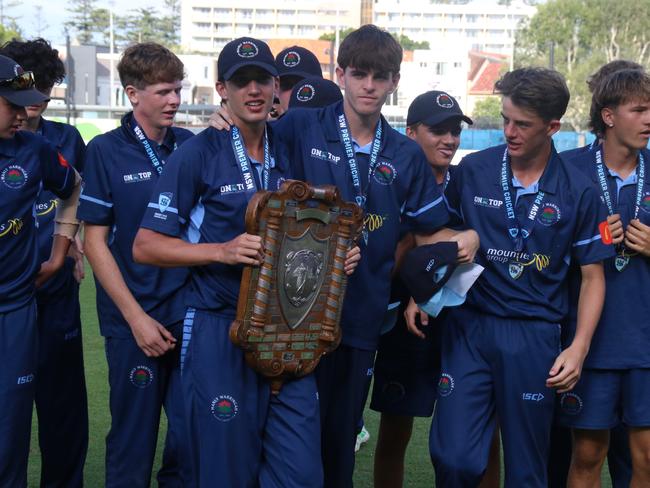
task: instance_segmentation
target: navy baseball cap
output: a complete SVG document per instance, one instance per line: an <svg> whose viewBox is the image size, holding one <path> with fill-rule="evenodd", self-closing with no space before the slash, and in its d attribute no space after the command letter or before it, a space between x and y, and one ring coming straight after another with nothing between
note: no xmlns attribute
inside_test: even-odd
<svg viewBox="0 0 650 488"><path fill-rule="evenodd" d="M227 81L241 68L248 66L257 66L265 70L273 76L278 76L278 74L273 56L268 45L264 42L260 40L248 37L242 37L229 42L224 47L219 55L217 63L218 76L219 80Z"/></svg>
<svg viewBox="0 0 650 488"><path fill-rule="evenodd" d="M407 117L407 126L421 123L431 127L442 123L450 119L456 118L462 120L471 125L474 122L462 112L456 99L447 93L442 91L430 91L420 95L415 98L409 107Z"/></svg>
<svg viewBox="0 0 650 488"><path fill-rule="evenodd" d="M31 105L36 105L49 100L49 97L36 90L32 71L24 71L22 67L12 59L6 56L0 55L0 95L11 103L15 105L23 107Z"/></svg>
<svg viewBox="0 0 650 488"><path fill-rule="evenodd" d="M298 46L293 46L283 50L276 56L275 61L277 70L280 77L285 76L296 76L301 78L316 77L323 77L320 63L315 54L305 48Z"/></svg>
<svg viewBox="0 0 650 488"><path fill-rule="evenodd" d="M321 108L343 100L343 97L340 88L332 81L319 77L310 77L302 80L294 86L290 97L289 108Z"/></svg>
<svg viewBox="0 0 650 488"><path fill-rule="evenodd" d="M441 242L433 244L420 246L408 251L405 255L400 268L400 275L410 294L416 303L424 303L440 291L456 269L457 261L458 246L456 242ZM442 272L443 267L447 268Z"/></svg>

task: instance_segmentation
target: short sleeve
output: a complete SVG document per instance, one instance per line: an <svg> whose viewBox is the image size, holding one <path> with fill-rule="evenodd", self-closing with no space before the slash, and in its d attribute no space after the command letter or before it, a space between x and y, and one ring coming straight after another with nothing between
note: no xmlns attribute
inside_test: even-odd
<svg viewBox="0 0 650 488"><path fill-rule="evenodd" d="M181 237L185 228L190 221L192 211L199 200L202 189L201 169L203 165L203 156L196 150L184 150L189 146L183 146L172 154L158 180L149 202L142 221L141 227L175 237Z"/></svg>
<svg viewBox="0 0 650 488"><path fill-rule="evenodd" d="M416 232L428 233L437 230L448 222L449 216L444 198L440 192L434 176L427 163L424 154L418 148L409 164L414 168L409 186L409 189L402 213L404 221L411 231Z"/></svg>
<svg viewBox="0 0 650 488"><path fill-rule="evenodd" d="M78 219L91 224L100 225L112 225L114 220L113 207L113 197L105 158L102 154L102 152L96 143L91 142L87 149L85 157L84 181L77 215Z"/></svg>
<svg viewBox="0 0 650 488"><path fill-rule="evenodd" d="M59 197L64 199L69 197L74 187L75 181L74 171L62 154L58 152L56 148L48 142L44 142L41 146L39 153L39 158L43 174L43 185L46 190L50 190Z"/></svg>
<svg viewBox="0 0 650 488"><path fill-rule="evenodd" d="M576 211L576 226L574 236L574 241L572 245L573 256L579 265L593 264L615 255L614 245L609 244L605 244L601 229L607 227L607 212L605 206L600 199L595 188L588 186L581 196Z"/></svg>

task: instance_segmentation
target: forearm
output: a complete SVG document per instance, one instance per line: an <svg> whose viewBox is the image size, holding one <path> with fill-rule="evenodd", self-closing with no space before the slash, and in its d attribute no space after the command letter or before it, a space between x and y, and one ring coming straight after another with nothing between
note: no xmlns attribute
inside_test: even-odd
<svg viewBox="0 0 650 488"><path fill-rule="evenodd" d="M145 313L130 291L112 254L109 249L104 236L98 234L92 226L87 226L84 245L85 254L93 270L94 275L108 295L115 304L126 321L130 324L140 315Z"/></svg>
<svg viewBox="0 0 650 488"><path fill-rule="evenodd" d="M77 233L79 226L79 222L76 217L77 210L81 188L81 179L78 173L73 168L75 180L75 185L71 195L66 199L59 199L56 208L54 234L63 236L72 241Z"/></svg>
<svg viewBox="0 0 650 488"><path fill-rule="evenodd" d="M57 269L63 266L66 256L70 247L71 242L68 238L61 235L54 235L52 244L51 253L48 261Z"/></svg>
<svg viewBox="0 0 650 488"><path fill-rule="evenodd" d="M147 229L142 228L138 231L133 247L133 257L136 262L163 267L183 267L207 265L217 262L223 262L221 255L222 245L214 243L189 243L179 238L166 235Z"/></svg>
<svg viewBox="0 0 650 488"><path fill-rule="evenodd" d="M585 266L583 268L578 307L576 333L571 346L579 348L586 357L592 338L600 318L605 296L605 281L602 263ZM584 268L589 268L586 273Z"/></svg>

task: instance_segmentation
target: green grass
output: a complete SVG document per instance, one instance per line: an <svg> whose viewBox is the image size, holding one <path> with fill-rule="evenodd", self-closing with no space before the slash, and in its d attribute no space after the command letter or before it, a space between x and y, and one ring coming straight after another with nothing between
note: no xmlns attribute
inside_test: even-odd
<svg viewBox="0 0 650 488"><path fill-rule="evenodd" d="M104 475L105 437L110 425L110 415L108 407L108 393L107 368L104 350L104 341L100 335L95 308L95 291L92 276L88 268L86 279L82 285L80 294L84 345L85 369L88 392L90 431L89 447L85 470L85 487L96 488L104 485ZM432 488L434 478L428 452L428 441L429 419L416 419L413 431L413 436L407 452L405 481L404 486L410 488ZM354 479L356 488L372 488L373 452L376 444L379 415L367 409L364 415L365 424L371 435L370 441L364 445L357 455ZM40 463L37 438L37 427L34 415L28 479L30 487L38 487L40 472ZM154 472L159 466L165 427L163 422L159 438L158 453L154 466ZM603 487L612 487L605 469L603 476Z"/></svg>

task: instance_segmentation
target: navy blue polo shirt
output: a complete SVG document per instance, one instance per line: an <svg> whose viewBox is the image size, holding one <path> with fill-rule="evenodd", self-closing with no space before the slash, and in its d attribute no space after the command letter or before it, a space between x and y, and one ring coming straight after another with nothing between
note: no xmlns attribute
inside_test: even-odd
<svg viewBox="0 0 650 488"><path fill-rule="evenodd" d="M49 120L41 119L40 125L36 133L46 138L66 160L70 164L80 173L82 173L86 147L84 141L76 128L70 125ZM49 258L52 246L54 227L54 219L56 211L56 195L50 191L43 191L39 194L36 206L36 213L39 229L38 234L39 248L41 263ZM74 279L72 272L74 262L71 258L67 258L64 267L41 287L37 291L38 300L53 300L73 283Z"/></svg>
<svg viewBox="0 0 650 488"><path fill-rule="evenodd" d="M448 220L448 212L424 153L416 143L393 129L382 117L383 135L379 152L377 169L372 176L368 189L365 220L368 233L368 245L360 241L362 258L355 272L349 279L342 313L343 343L360 349L375 350L378 342L382 320L389 304L391 277L396 246L400 236L401 223L414 233L431 233L443 226ZM337 186L343 200L354 201L356 194L344 148L338 131L338 116L343 110L341 102L322 109L293 109L274 125L289 152L293 176L315 185L332 184ZM369 156L357 153L362 188L368 181Z"/></svg>
<svg viewBox="0 0 650 488"><path fill-rule="evenodd" d="M35 206L39 193L43 190L50 190L59 197L64 199L69 197L74 187L74 175L71 167L43 137L24 131L20 131L11 139L0 139L0 256L3 264L0 270L0 312L7 312L25 305L34 295L34 279L40 267L41 261L38 250L37 224L35 216Z"/></svg>
<svg viewBox="0 0 650 488"><path fill-rule="evenodd" d="M184 268L163 268L135 263L132 256L132 244L159 176L143 147L130 128L133 115L131 111L122 118L121 126L105 134L95 137L87 147L84 175L84 184L77 218L90 224L110 227L108 246L130 291L146 313L164 325L170 325L184 318L184 308L181 290L187 279L188 271ZM131 330L118 309L97 281L97 309L102 335L106 337L131 337ZM174 149L174 144L180 145L193 135L189 130L173 127L167 134L165 141L159 147L154 141L150 141L151 146L156 148L161 158L167 160Z"/></svg>
<svg viewBox="0 0 650 488"><path fill-rule="evenodd" d="M635 253L630 259L626 267L620 272L616 270L613 257L608 258L604 264L606 283L606 297L599 324L592 341L589 353L585 361L585 367L604 369L617 369L646 368L650 367L650 302L647 295L646 286L650 286L650 258ZM619 213L625 228L633 218L636 200L637 171L624 178L605 167L607 182L615 213ZM590 150L565 159L566 164L572 168L585 174L591 181L598 194L602 194L596 168L596 150ZM646 148L643 152L646 168L646 175L638 218L644 225L650 225L650 184L647 174L650 163L650 152ZM572 282L574 295L578 293L580 281L577 279ZM577 301L572 301L572 317L576 316Z"/></svg>
<svg viewBox="0 0 650 488"><path fill-rule="evenodd" d="M225 243L245 232L245 214L249 199L254 193L246 190L246 186L231 144L231 133L208 128L196 136L174 153L157 184L142 222L142 227L167 235L181 238L192 243ZM214 264L192 267L186 302L189 307L217 312L234 317L237 305L243 265ZM286 158L273 150L275 146L271 141L271 153L275 155L271 162L269 189L275 191L288 176ZM257 188L261 188L258 170L253 172ZM260 168L260 163L252 160L254 169ZM268 132L271 140L274 135L269 127Z"/></svg>
<svg viewBox="0 0 650 488"><path fill-rule="evenodd" d="M514 210L521 224L525 226L538 190L545 192L529 236L522 252L517 252L508 231L508 223L501 180L502 161L506 145L501 145L468 155L461 161L447 189L446 195L450 205L462 217L464 224L478 231L481 243L475 261L486 268L468 294L466 305L484 313L511 319L535 319L559 323L568 312L567 273L571 263L583 265L599 262L613 254L613 246L603 244L597 224L606 220L606 211L593 186L580 172L564 164L553 147L547 166L539 181L528 188L522 188L514 177L509 187L514 200Z"/></svg>

